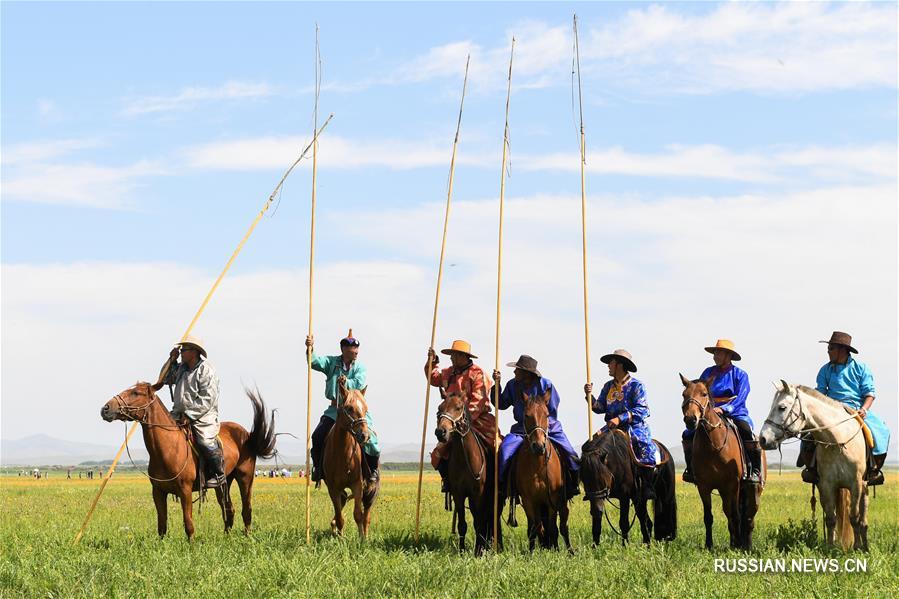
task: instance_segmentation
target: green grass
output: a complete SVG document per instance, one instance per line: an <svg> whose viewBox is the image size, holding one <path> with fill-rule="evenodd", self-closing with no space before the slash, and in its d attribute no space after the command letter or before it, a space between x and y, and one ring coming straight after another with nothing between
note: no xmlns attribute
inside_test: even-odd
<svg viewBox="0 0 899 599"><path fill-rule="evenodd" d="M385 473L368 543L359 544L349 508L346 537L334 538L327 531L332 507L324 488L312 493L313 544L305 544L304 480L257 479L254 489L254 529L251 535L224 534L216 504L208 501L195 516L196 534L193 544L186 543L177 503L169 503L169 537L158 539L149 483L138 474L118 473L107 487L81 544L71 545L100 481L65 480L64 476L38 481L10 476L0 477L0 593L3 597L150 596L266 597L276 595L305 596L438 596L442 597L535 596L566 594L572 597L627 594L631 596L706 596L719 595L896 597L899 593L899 513L899 476L892 471L870 506L869 554L845 554L822 547L798 546L782 554L777 548L774 532L778 525L810 517L808 490L795 472L771 475L756 522L755 543L751 558L808 557L867 558L867 574L835 573L726 574L714 572L714 557L740 558L747 554L727 551L726 523L718 505L715 514L715 552L702 550L704 535L700 502L694 486L678 484L679 520L678 539L670 543L622 547L605 525L602 545L592 549L588 507L582 500L572 504L571 532L576 555L543 550L528 555L523 511L518 529L506 529L506 552L479 559L457 553L435 475L427 475L423 489L421 543L414 544L416 474ZM820 505L817 526L821 537Z"/></svg>

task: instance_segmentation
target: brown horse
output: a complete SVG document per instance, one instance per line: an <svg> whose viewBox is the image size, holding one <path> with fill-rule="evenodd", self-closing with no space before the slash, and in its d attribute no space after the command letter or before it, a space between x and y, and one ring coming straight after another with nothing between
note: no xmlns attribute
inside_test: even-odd
<svg viewBox="0 0 899 599"><path fill-rule="evenodd" d="M334 517L331 522L331 531L339 535L343 533L344 521L342 511L347 501L352 497L354 501L354 517L361 541L366 538L371 518L371 509L379 490L380 482L371 484L364 480L363 471L364 458L363 453L363 445L370 439L366 420L367 406L364 397L366 390L348 390L342 380L338 386L340 399L336 423L327 435L324 450L324 477L334 509ZM348 496L345 491L348 487L353 495Z"/></svg>
<svg viewBox="0 0 899 599"><path fill-rule="evenodd" d="M438 441L448 443L448 482L454 505L454 517L458 523L459 545L460 553L464 552L467 527L465 516L466 498L471 511L475 528L475 555L481 556L492 539L493 519L493 472L492 453L488 453L488 445L478 437L478 433L471 427L471 416L466 405L464 392L450 392L438 407L437 427L435 433ZM500 528L498 539L498 547L502 544Z"/></svg>
<svg viewBox="0 0 899 599"><path fill-rule="evenodd" d="M525 445L517 451L516 470L517 489L528 520L529 548L532 552L539 537L542 548L558 548L558 537L560 532L569 551L573 553L569 537L568 522L569 509L565 495L565 481L563 467L559 454L548 437L548 404L553 390L549 389L542 395L532 397L525 393L524 427L526 434Z"/></svg>
<svg viewBox="0 0 899 599"><path fill-rule="evenodd" d="M698 429L693 439L693 471L704 510L705 538L705 548L712 549L712 524L711 491L717 489L722 499L722 507L728 522L731 548L751 549L754 519L759 507L763 485L743 482L744 471L739 436L724 421L713 408L707 383L700 380L690 381L681 374L680 378L684 386L682 409L685 425L691 429ZM761 471L761 480L765 481L767 468L765 454L762 452Z"/></svg>
<svg viewBox="0 0 899 599"><path fill-rule="evenodd" d="M148 476L151 481L153 498L157 513L157 530L161 537L167 533L167 495L172 494L180 498L185 532L189 540L193 537L192 492L198 473L197 459L188 439L189 429L177 424L156 394L162 385L140 382L116 395L101 408L101 417L108 422L115 420L136 421L141 424L145 444L149 455ZM223 450L227 484L224 490L217 488L216 493L221 508L226 533L233 527L234 510L230 500L230 484L236 479L241 496L244 531L249 533L252 517L251 496L257 457L271 458L275 452L274 415L266 422L264 402L259 394L246 390L253 407L254 416L251 433L235 422L221 422L219 436Z"/></svg>

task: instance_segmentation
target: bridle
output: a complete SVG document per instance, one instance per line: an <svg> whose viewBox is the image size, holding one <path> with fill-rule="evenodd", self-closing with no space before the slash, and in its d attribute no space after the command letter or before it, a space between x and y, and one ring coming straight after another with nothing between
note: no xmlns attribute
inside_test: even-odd
<svg viewBox="0 0 899 599"><path fill-rule="evenodd" d="M684 402L684 406L695 405L700 409L700 415L697 424L705 433L712 447L716 452L720 452L725 449L728 443L729 435L725 432L724 443L717 448L712 441L711 432L725 426L723 419L719 419L718 424L712 424L706 416L712 403L710 396L705 405L691 395Z"/></svg>
<svg viewBox="0 0 899 599"><path fill-rule="evenodd" d="M128 404L122 393L117 394L109 401L115 401L118 413L126 417L126 419L135 421L146 426L159 427L173 430L183 428L177 424L153 423L148 421L149 415L149 407L154 403L160 400L149 383L144 383L147 388L147 395L148 399L147 403L137 406ZM137 389L140 385L137 385L125 391L129 391Z"/></svg>
<svg viewBox="0 0 899 599"><path fill-rule="evenodd" d="M818 445L843 447L861 433L863 427L859 426L855 434L845 441L839 442L820 441L813 438L809 433L831 429L850 420L855 420L856 416L852 414L842 420L831 425L811 428L802 428L808 420L803 409L800 391L797 387L795 394L789 393L795 400L791 406L788 416L793 416L789 422L778 423L768 418L764 422L768 424L782 432L781 441L785 438L797 438L814 443ZM795 427L794 426L801 421L801 426ZM786 389L780 393L788 393L788 389Z"/></svg>
<svg viewBox="0 0 899 599"><path fill-rule="evenodd" d="M455 419L449 412L437 412L438 424L443 419L448 420L452 425L451 433L456 433L463 441L471 432L471 419L467 407L463 402L461 413ZM464 448L462 452L466 462L469 473L475 481L480 481L485 472L486 462L486 453L477 434L474 437L481 455L481 466L477 473L473 471L468 453Z"/></svg>
<svg viewBox="0 0 899 599"><path fill-rule="evenodd" d="M792 417L788 423L785 418L781 424L766 417L765 423L770 425L778 429L782 432L782 438L790 438L799 437L803 431L794 429L794 424L801 421L803 425L806 421L806 417L803 410L799 391L797 388L795 395L791 395L795 401L792 403L788 416ZM783 393L787 393L786 389Z"/></svg>
<svg viewBox="0 0 899 599"><path fill-rule="evenodd" d="M355 441L361 445L367 441L367 434L363 431L356 428L358 426L366 423L366 415L364 414L360 417L358 419L352 411L350 406L344 401L342 407L341 405L340 410L349 421L346 429L355 440Z"/></svg>

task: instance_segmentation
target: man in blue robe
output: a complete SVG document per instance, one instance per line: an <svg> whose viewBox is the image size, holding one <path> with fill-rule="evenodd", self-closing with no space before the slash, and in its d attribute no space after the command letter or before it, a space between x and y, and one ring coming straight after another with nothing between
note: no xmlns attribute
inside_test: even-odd
<svg viewBox="0 0 899 599"><path fill-rule="evenodd" d="M521 355L518 361L506 365L514 368L514 379L507 384L503 390L501 386L501 373L495 370L493 374L496 392L499 396L499 411L513 406L513 416L516 422L512 427L509 434L505 436L499 449L500 459L499 471L501 486L505 479L509 464L515 454L523 444L526 433L524 426L524 415L525 407L524 394L534 397L543 395L550 389L551 396L548 406L548 436L561 455L563 464L567 469L566 484L566 495L569 500L579 493L579 464L578 455L565 434L557 416L557 412L560 399L555 387L550 380L542 376L537 369L537 361L529 355ZM491 393L491 401L495 397Z"/></svg>
<svg viewBox="0 0 899 599"><path fill-rule="evenodd" d="M890 432L884 421L870 410L876 396L873 375L867 365L852 358L851 354L858 354L857 350L851 345L852 339L849 334L834 330L830 339L820 343L827 343L828 363L820 368L817 378L816 389L823 394L850 407L859 413L870 430L874 440L873 457L865 477L870 486L883 484L884 479L881 468L885 460L890 437ZM802 473L803 482L818 483L818 475L814 457L815 449L814 442L802 441L797 466L806 466Z"/></svg>

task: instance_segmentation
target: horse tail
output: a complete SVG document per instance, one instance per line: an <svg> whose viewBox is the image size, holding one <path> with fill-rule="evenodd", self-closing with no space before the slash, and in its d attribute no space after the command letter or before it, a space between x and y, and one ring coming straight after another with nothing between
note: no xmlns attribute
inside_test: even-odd
<svg viewBox="0 0 899 599"><path fill-rule="evenodd" d="M363 485L362 501L364 506L368 508L373 504L379 492L380 486L380 479L373 484L369 484L367 483Z"/></svg>
<svg viewBox="0 0 899 599"><path fill-rule="evenodd" d="M668 449L659 442L655 441L659 446L663 461L667 460L657 471L655 479L655 499L653 503L653 508L655 525L654 534L656 540L672 540L676 539L677 523L677 509L675 487L676 470L673 459Z"/></svg>
<svg viewBox="0 0 899 599"><path fill-rule="evenodd" d="M276 452L275 448L276 438L274 420L274 413L270 414L269 420L266 419L266 408L258 388L254 391L244 389L253 406L253 425L247 442L247 446L255 457L266 459L272 458Z"/></svg>
<svg viewBox="0 0 899 599"><path fill-rule="evenodd" d="M850 493L848 489L839 489L837 494L836 511L837 522L836 523L836 541L845 550L852 548L854 541L854 532L850 520L849 513Z"/></svg>

